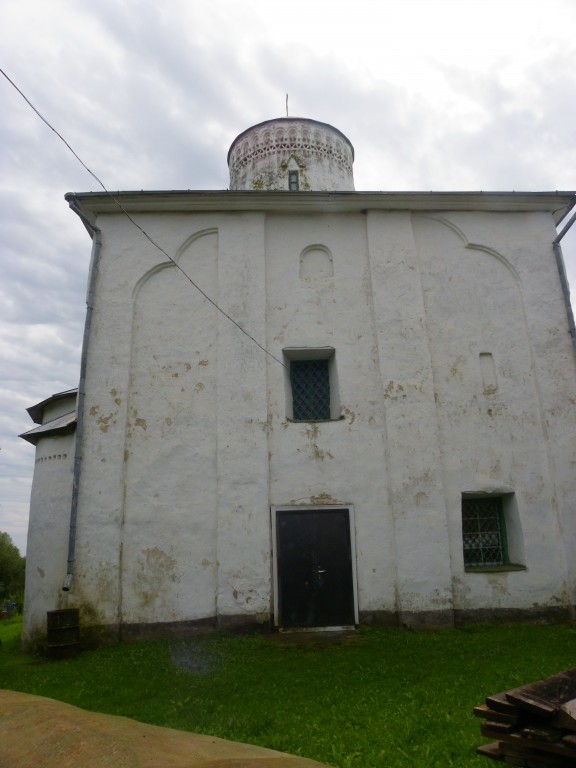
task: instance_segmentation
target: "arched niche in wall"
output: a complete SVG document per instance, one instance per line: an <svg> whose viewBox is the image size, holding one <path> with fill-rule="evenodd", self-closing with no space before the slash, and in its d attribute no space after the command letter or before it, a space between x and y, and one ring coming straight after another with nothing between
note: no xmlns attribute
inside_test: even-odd
<svg viewBox="0 0 576 768"><path fill-rule="evenodd" d="M176 597L177 583L170 578L177 572L179 580L198 589L195 609L202 615L211 615L214 586L214 569L201 567L200 558L189 557L196 546L206 553L202 556L215 563L216 437L216 377L217 311L172 262L163 262L141 277L134 291L128 408L124 448L125 481L123 555L125 565L123 578L124 618L127 622L142 622L152 609L158 621L167 621L185 596ZM212 298L217 294L218 233L215 229L195 233L185 241L175 255L179 267Z"/></svg>
<svg viewBox="0 0 576 768"><path fill-rule="evenodd" d="M446 217L418 215L412 219L418 253L430 348L436 375L436 386L442 402L455 403L457 399L469 400L478 395L497 392L499 379L508 380L507 387L515 402L510 408L519 407L518 391L530 381L532 369L531 344L527 324L521 283L517 271L504 255L487 245L470 242L461 227ZM525 397L532 400L536 391L528 385ZM539 407L532 401L532 412Z"/></svg>
<svg viewBox="0 0 576 768"><path fill-rule="evenodd" d="M205 378L215 370L215 362L212 358L216 343L216 310L187 278L188 274L208 296L215 296L217 291L217 271L218 237L215 228L195 233L184 242L174 257L178 267L172 262L161 263L144 275L135 287L133 306L130 375L131 379L130 390L131 406L140 413L143 407L150 411L150 403L156 402L154 426L161 437L180 426L206 416L195 413L198 388L203 392L206 388ZM152 423L147 423L147 438L151 436ZM132 429L132 438L136 438L138 431Z"/></svg>
<svg viewBox="0 0 576 768"><path fill-rule="evenodd" d="M302 251L300 255L300 265L299 274L301 279L328 278L334 276L333 260L332 255L329 249L322 245L315 244L309 246Z"/></svg>
<svg viewBox="0 0 576 768"><path fill-rule="evenodd" d="M448 530L453 568L511 567L536 566L540 553L536 545L531 554L523 543L542 539L542 510L553 507L554 489L550 471L547 434L532 346L532 325L528 321L521 275L491 230L489 217L482 219L484 243L471 241L468 230L479 232L478 217L455 214L412 216L434 386L434 405L445 480ZM484 559L470 550L478 545L473 535L479 526L497 545ZM470 582L454 579L454 606L470 606ZM487 584L486 604L496 604L501 595L495 582ZM468 502L481 501L475 512ZM554 521L553 514L545 520L547 526ZM488 558L494 557L494 567Z"/></svg>
<svg viewBox="0 0 576 768"><path fill-rule="evenodd" d="M552 487L548 482L549 473L545 421L533 359L531 328L527 320L522 281L514 264L490 244L491 230L486 226L486 244L471 242L465 231L468 222L465 217L414 215L413 224L426 317L425 321L434 379L434 400L442 443L446 487L476 494L500 494L503 488L518 495L518 521L529 526L530 507L535 510L550 506ZM455 563L462 557L462 516L460 495L450 490L448 521ZM523 563L520 534L514 534L510 555ZM521 526L505 511L512 530L519 531Z"/></svg>

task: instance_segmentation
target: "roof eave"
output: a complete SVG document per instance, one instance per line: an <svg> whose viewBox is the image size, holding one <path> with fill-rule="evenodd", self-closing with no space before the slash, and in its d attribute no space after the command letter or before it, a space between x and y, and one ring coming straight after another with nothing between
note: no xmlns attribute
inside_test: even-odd
<svg viewBox="0 0 576 768"><path fill-rule="evenodd" d="M290 213L313 213L320 212L345 213L364 212L372 210L453 211L520 212L546 212L552 215L557 225L576 204L576 191L535 192L416 192L412 191L400 192L331 192L241 191L130 191L107 194L99 192L70 193L65 196L89 216L127 212L132 213L161 212L272 211Z"/></svg>
<svg viewBox="0 0 576 768"><path fill-rule="evenodd" d="M58 434L62 435L70 433L74 431L76 427L77 419L76 410L57 418L52 421L34 428L19 435L19 437L36 446L38 442L41 438L52 436Z"/></svg>

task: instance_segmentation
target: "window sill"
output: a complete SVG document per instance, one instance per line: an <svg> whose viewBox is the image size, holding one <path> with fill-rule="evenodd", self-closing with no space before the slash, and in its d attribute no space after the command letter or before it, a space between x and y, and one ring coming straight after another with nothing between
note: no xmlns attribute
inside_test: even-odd
<svg viewBox="0 0 576 768"><path fill-rule="evenodd" d="M495 565L491 566L487 565L481 566L465 566L463 570L467 573L487 573L500 572L523 571L528 569L525 565L513 564L505 564L501 565Z"/></svg>
<svg viewBox="0 0 576 768"><path fill-rule="evenodd" d="M340 421L345 419L345 415L341 415L335 418L325 419L300 419L286 418L287 423L294 423L298 424L307 423L328 423Z"/></svg>

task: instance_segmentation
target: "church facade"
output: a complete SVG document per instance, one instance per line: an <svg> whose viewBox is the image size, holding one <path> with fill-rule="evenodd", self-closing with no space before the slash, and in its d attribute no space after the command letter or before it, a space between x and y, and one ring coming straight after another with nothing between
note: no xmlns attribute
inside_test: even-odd
<svg viewBox="0 0 576 768"><path fill-rule="evenodd" d="M119 637L190 632L213 627L316 628L370 623L442 626L477 620L568 620L576 602L575 357L554 244L557 226L575 204L574 193L354 192L352 144L336 128L311 120L281 117L250 128L234 140L228 157L231 181L228 191L85 193L66 196L93 240L81 379L78 392L60 393L29 410L39 426L23 436L37 446L27 556L25 641L32 643L43 631L48 610L78 606L84 626L100 627Z"/></svg>

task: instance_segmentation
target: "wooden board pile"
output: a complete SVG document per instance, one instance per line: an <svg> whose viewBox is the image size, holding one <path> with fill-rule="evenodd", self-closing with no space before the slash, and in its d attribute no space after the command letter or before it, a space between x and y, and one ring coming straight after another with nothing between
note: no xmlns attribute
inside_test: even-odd
<svg viewBox="0 0 576 768"><path fill-rule="evenodd" d="M481 735L498 740L478 748L478 753L489 758L524 768L576 768L576 668L535 683L487 697L485 705L474 707L474 714L484 720L481 726Z"/></svg>

